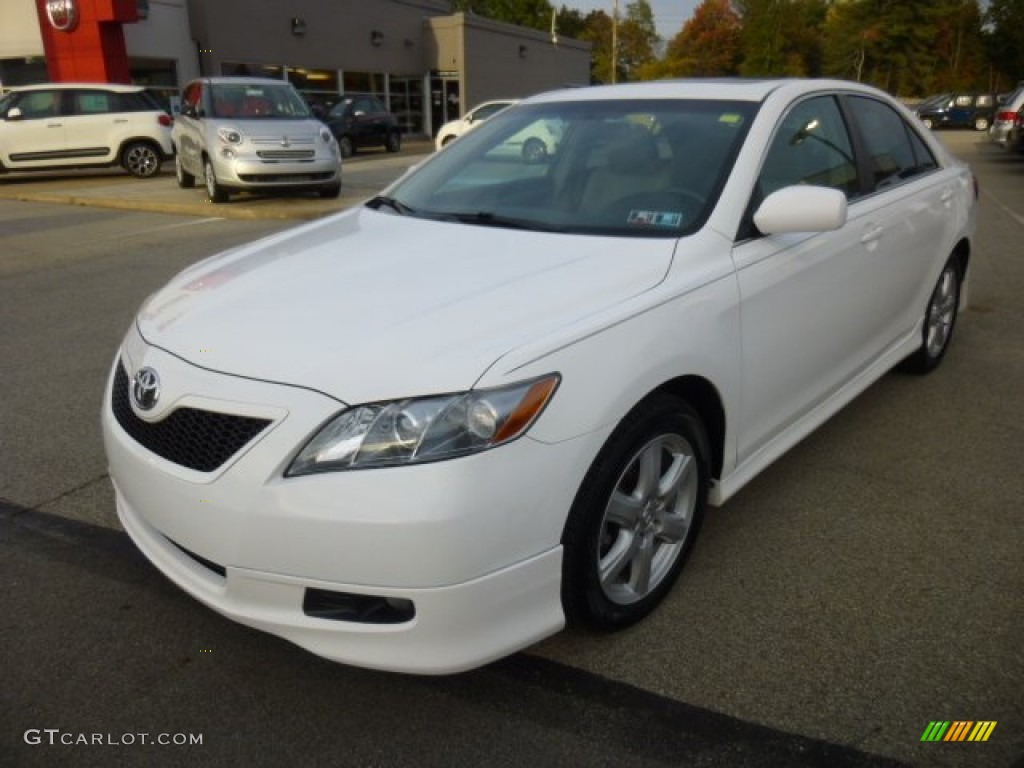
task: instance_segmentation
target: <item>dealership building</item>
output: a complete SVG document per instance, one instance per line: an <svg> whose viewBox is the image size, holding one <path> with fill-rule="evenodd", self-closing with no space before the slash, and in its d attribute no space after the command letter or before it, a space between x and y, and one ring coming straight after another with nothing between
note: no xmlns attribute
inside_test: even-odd
<svg viewBox="0 0 1024 768"><path fill-rule="evenodd" d="M13 86L50 81L135 82L158 92L173 108L184 83L200 75L255 75L290 81L311 103L331 104L343 95L372 94L384 100L408 134L433 135L442 123L459 116L479 102L495 98L517 98L560 87L590 82L590 44L558 37L556 22L548 33L452 11L447 0L205 0L1 0L0 5L0 91Z"/></svg>

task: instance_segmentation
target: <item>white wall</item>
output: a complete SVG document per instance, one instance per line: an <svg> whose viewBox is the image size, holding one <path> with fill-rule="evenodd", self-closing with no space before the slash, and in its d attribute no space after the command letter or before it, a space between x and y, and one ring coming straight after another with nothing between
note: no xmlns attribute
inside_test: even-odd
<svg viewBox="0 0 1024 768"><path fill-rule="evenodd" d="M0 59L28 56L43 56L44 52L35 0L0 0Z"/></svg>
<svg viewBox="0 0 1024 768"><path fill-rule="evenodd" d="M195 44L191 38L186 0L149 0L149 17L136 23L123 25L127 51L130 56L177 60L179 86L199 76L198 53ZM0 0L1 4L12 0Z"/></svg>

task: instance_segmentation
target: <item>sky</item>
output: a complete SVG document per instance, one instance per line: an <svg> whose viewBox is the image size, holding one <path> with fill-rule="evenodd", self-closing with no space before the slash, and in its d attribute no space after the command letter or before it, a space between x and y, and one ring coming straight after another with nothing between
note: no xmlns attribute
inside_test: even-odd
<svg viewBox="0 0 1024 768"><path fill-rule="evenodd" d="M667 41L674 37L690 17L700 0L648 0L653 12L655 22L660 36ZM611 16L615 0L551 0L551 4L558 9L563 5L579 10L585 14L593 10L603 10ZM624 15L626 5L630 0L619 0L620 13Z"/></svg>

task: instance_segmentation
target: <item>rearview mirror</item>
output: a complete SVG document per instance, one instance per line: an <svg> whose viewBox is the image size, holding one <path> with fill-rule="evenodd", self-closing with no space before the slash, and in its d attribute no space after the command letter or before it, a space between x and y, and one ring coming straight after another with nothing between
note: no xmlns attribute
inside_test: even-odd
<svg viewBox="0 0 1024 768"><path fill-rule="evenodd" d="M783 188L772 193L762 202L754 215L754 222L760 232L767 235L801 232L825 232L841 228L847 221L847 198L841 191L831 188L809 185L798 185Z"/></svg>

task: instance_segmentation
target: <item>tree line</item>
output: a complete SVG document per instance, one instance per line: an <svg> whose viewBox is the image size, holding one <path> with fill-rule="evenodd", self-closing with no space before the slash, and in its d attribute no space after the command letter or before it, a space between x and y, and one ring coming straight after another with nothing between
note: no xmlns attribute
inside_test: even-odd
<svg viewBox="0 0 1024 768"><path fill-rule="evenodd" d="M1024 0L806 0L703 0L680 30L668 41L659 38L649 0L623 1L620 18L612 20L613 0L607 0L608 9L585 12L563 5L557 8L547 0L454 0L453 9L547 31L553 22L558 35L592 43L592 82L605 83L680 77L744 76L755 77L797 76L842 78L872 84L900 96L919 96L947 90L1009 90L1024 76ZM616 28L617 50L612 54L613 24Z"/></svg>

